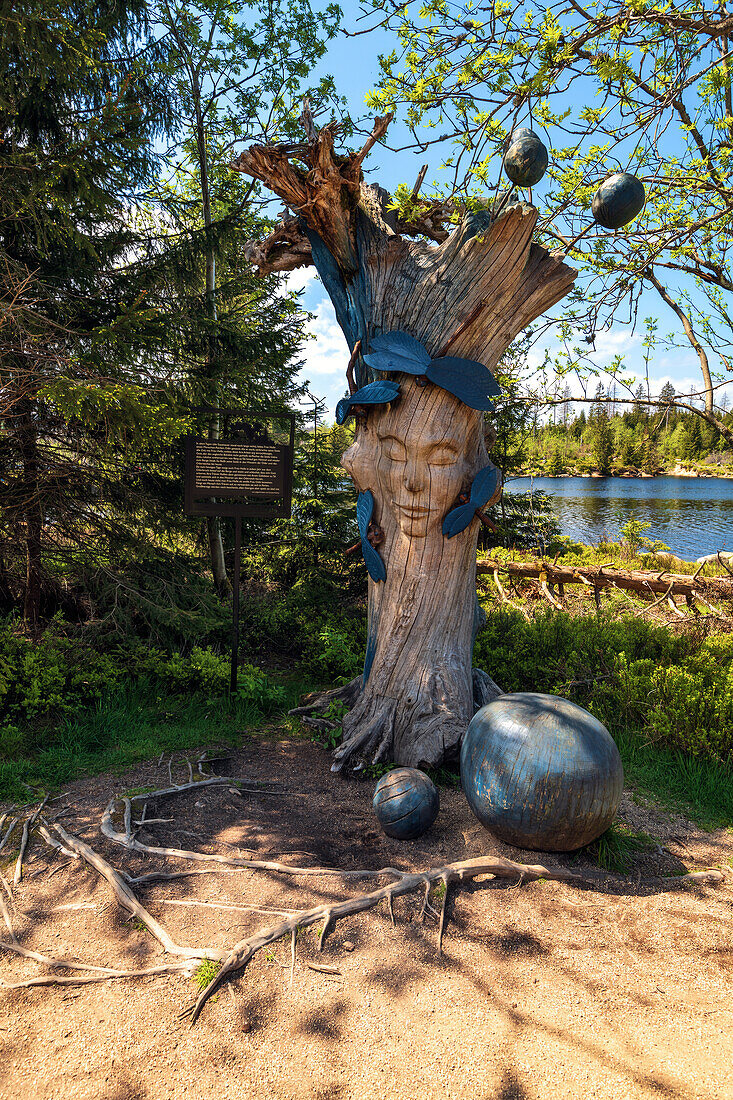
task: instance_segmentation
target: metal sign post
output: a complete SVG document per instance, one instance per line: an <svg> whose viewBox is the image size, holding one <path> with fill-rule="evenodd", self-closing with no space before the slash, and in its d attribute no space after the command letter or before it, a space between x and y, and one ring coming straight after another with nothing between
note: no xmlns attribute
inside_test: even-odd
<svg viewBox="0 0 733 1100"><path fill-rule="evenodd" d="M242 517L273 519L291 517L295 422L295 413L274 413L246 410L205 409L207 415L215 414L229 423L228 431L234 428L231 438L214 440L189 436L186 441L185 510L187 515L233 517L235 526L233 605L233 623L230 686L232 694L237 691L241 567ZM289 423L289 440L287 444L273 442L268 432L252 425L252 421L281 420Z"/></svg>
<svg viewBox="0 0 733 1100"><path fill-rule="evenodd" d="M241 574L241 516L234 517L235 534L234 573L233 604L233 632L231 658L230 685L230 693L235 693L237 690L239 635L240 586Z"/></svg>

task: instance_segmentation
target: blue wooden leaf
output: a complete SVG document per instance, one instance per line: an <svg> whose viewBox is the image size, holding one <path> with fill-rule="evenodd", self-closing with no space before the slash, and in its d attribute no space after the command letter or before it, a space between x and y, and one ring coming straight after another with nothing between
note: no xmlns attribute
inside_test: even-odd
<svg viewBox="0 0 733 1100"><path fill-rule="evenodd" d="M371 383L358 390L351 396L350 401L352 405L360 405L379 404L391 402L398 396L400 391L399 384L391 380L379 380Z"/></svg>
<svg viewBox="0 0 733 1100"><path fill-rule="evenodd" d="M443 357L432 361L424 372L430 380L453 394L469 407L479 410L490 410L494 407L490 397L500 395L501 390L490 371L479 362L455 357Z"/></svg>
<svg viewBox="0 0 733 1100"><path fill-rule="evenodd" d="M451 538L463 531L470 525L477 511L485 506L494 494L500 478L500 471L492 463L482 469L474 478L471 487L469 501L465 504L460 505L449 512L443 520L442 531L445 537Z"/></svg>
<svg viewBox="0 0 733 1100"><path fill-rule="evenodd" d="M374 405L388 403L396 398L399 394L399 385L391 380L380 381L370 383L358 390L348 398L341 399L336 406L335 416L338 424L344 424L354 406L361 405Z"/></svg>
<svg viewBox="0 0 733 1100"><path fill-rule="evenodd" d="M376 351L368 353L362 357L365 363L374 370L389 372L401 372L414 375L423 375L427 368L427 364L418 364L412 359L400 356L396 353Z"/></svg>
<svg viewBox="0 0 733 1100"><path fill-rule="evenodd" d="M362 552L369 575L375 581L383 581L386 577L386 569L384 563L376 550L368 541L367 536L369 524L373 514L374 506L374 499L370 490L358 493L357 502L357 522L361 538Z"/></svg>
<svg viewBox="0 0 733 1100"><path fill-rule="evenodd" d="M375 336L370 341L370 350L396 354L403 358L413 360L416 365L427 366L431 360L431 356L420 342L414 336L398 330L392 330Z"/></svg>
<svg viewBox="0 0 733 1100"><path fill-rule="evenodd" d="M477 508L483 508L494 494L500 479L500 471L491 463L482 469L475 477L471 485L470 502Z"/></svg>
<svg viewBox="0 0 733 1100"><path fill-rule="evenodd" d="M370 576L375 582L386 580L386 569L384 563L376 549L365 539L362 542L362 550L367 570Z"/></svg>
<svg viewBox="0 0 733 1100"><path fill-rule="evenodd" d="M362 541L366 539L368 528L374 509L374 498L370 490L358 493L356 511L358 527Z"/></svg>
<svg viewBox="0 0 733 1100"><path fill-rule="evenodd" d="M469 526L475 516L476 508L470 501L467 503L459 506L450 511L444 519L442 526L442 532L444 536L450 539L464 530Z"/></svg>
<svg viewBox="0 0 733 1100"><path fill-rule="evenodd" d="M351 409L351 399L344 397L337 404L335 412L335 417L336 421L339 425L343 425L348 417Z"/></svg>
<svg viewBox="0 0 733 1100"><path fill-rule="evenodd" d="M406 333L396 330L373 337L370 341L370 353L363 356L364 362L373 369L384 371L396 371L416 375L424 374L430 362L430 355L418 340Z"/></svg>

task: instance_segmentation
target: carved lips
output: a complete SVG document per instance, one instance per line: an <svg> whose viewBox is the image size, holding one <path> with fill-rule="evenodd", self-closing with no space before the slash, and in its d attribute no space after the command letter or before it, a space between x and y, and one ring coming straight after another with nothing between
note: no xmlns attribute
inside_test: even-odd
<svg viewBox="0 0 733 1100"><path fill-rule="evenodd" d="M402 504L394 499L392 503L397 510L398 516L403 522L400 523L400 528L406 533L414 536L420 534L426 534L426 519L430 515L431 509L423 506L408 504ZM416 530L422 526L422 531Z"/></svg>

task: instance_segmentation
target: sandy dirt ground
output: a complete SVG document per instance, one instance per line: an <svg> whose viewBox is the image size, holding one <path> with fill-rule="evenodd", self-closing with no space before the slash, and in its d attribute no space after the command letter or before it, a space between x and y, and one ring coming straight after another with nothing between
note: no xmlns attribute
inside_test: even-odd
<svg viewBox="0 0 733 1100"><path fill-rule="evenodd" d="M338 924L320 955L313 931L301 933L291 980L290 942L281 942L259 954L244 974L222 986L193 1027L178 1017L198 993L195 976L175 974L86 985L0 990L0 1098L48 1100L220 1100L252 1096L327 1099L467 1097L488 1100L661 1097L701 1100L733 1099L733 833L705 833L685 820L638 801L626 793L620 819L656 838L656 847L639 855L627 877L587 888L545 881L521 884L490 878L467 885L454 896L442 958L436 954L436 921L420 922L421 897L413 895L395 902L396 928L382 907ZM380 834L371 807L373 783L346 781L330 774L328 754L308 741L250 739L214 767L232 777L275 781L279 794L235 795L222 785L155 801L147 814L163 820L137 834L144 842L305 865L418 869L488 853L555 866L591 867L587 860L522 852L495 841L473 818L459 790L442 789L439 821L423 838L403 845ZM160 945L118 906L107 883L90 867L34 845L13 895L12 922L20 944L45 954L131 969L167 962ZM274 914L219 907L254 905L264 909L296 909L374 889L374 885L323 878L287 879L273 872L220 871L135 888L142 902L181 944L224 948L279 918ZM115 792L168 785L167 762L77 782L46 809L50 818L66 806L63 825L128 874L187 869L187 863L128 853L100 835L102 809ZM726 869L726 882L718 888L672 885L648 878L716 866ZM6 984L49 973L47 967L2 950L0 976ZM310 970L308 961L335 967L337 975Z"/></svg>

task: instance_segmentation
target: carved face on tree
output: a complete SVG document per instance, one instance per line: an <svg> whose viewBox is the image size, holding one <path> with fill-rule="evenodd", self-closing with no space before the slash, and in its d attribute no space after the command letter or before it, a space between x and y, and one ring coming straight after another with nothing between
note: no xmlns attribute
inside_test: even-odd
<svg viewBox="0 0 733 1100"><path fill-rule="evenodd" d="M438 534L444 517L454 505L461 490L470 483L479 463L479 445L481 437L481 415L463 405L457 398L436 386L421 387L412 380L401 380L402 398L387 410L371 412L367 427L360 430L353 446L344 455L343 464L361 490L372 489L380 506L379 523L389 528L391 517L399 531L411 540L420 540Z"/></svg>

